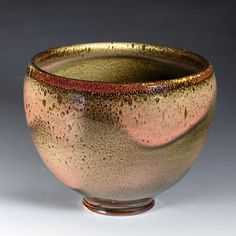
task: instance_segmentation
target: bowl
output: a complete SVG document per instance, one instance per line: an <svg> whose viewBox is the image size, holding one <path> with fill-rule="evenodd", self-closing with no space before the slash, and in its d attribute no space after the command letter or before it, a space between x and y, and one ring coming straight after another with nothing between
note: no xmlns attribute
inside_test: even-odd
<svg viewBox="0 0 236 236"><path fill-rule="evenodd" d="M208 131L215 105L216 93L216 82L212 66L206 59L199 55L185 50L162 46L136 43L107 43L99 43L81 44L56 48L39 53L29 63L24 82L24 104L27 123L31 131L33 141L44 163L55 176L66 185L82 194L84 206L90 210L101 214L114 215L130 215L144 212L153 207L156 195L174 184L184 176L192 166L201 150Z"/></svg>

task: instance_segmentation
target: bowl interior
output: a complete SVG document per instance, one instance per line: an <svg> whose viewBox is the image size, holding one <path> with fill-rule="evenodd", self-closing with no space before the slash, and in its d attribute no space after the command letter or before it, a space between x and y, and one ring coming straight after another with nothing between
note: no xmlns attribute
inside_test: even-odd
<svg viewBox="0 0 236 236"><path fill-rule="evenodd" d="M57 75L62 77L85 81L91 81L111 83L117 83L148 82L180 78L201 72L208 67L208 63L200 56L183 50L166 47L141 44L125 43L96 43L92 44L85 44L53 49L44 52L36 56L33 60L34 65L47 73Z"/></svg>

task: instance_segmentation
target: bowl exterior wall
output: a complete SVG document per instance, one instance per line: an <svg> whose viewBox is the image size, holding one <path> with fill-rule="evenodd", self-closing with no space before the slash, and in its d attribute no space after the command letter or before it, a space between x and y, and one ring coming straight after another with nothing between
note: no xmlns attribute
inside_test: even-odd
<svg viewBox="0 0 236 236"><path fill-rule="evenodd" d="M24 103L27 122L32 134L33 141L42 159L46 165L63 183L89 197L117 200L131 200L140 199L152 196L177 182L191 167L196 159L201 149L208 131L216 98L216 83L214 74L198 84L166 89L152 89L146 92L132 91L122 93L85 91L70 89L62 89L36 79L26 73L24 85Z"/></svg>

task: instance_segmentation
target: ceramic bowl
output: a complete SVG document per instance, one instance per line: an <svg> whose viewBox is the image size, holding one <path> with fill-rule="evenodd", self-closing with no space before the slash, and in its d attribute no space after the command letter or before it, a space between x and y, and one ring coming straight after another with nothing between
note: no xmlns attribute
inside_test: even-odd
<svg viewBox="0 0 236 236"><path fill-rule="evenodd" d="M201 56L185 50L156 45L129 43L93 43L68 46L47 50L37 55L30 61L24 83L24 99L26 118L36 147L44 163L55 176L66 185L82 194L84 198L83 203L87 208L97 213L115 215L127 215L141 213L151 208L154 204L155 195L170 187L183 177L192 166L201 150L209 128L216 97L216 82L211 64Z"/></svg>

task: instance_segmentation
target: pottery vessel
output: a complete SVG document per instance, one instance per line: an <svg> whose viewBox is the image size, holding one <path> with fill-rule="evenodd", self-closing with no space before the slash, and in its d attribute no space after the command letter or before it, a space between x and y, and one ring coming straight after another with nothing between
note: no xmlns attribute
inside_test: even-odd
<svg viewBox="0 0 236 236"><path fill-rule="evenodd" d="M66 185L82 194L84 198L83 203L87 208L97 213L115 215L127 215L141 213L151 208L154 204L154 196L173 185L185 175L192 166L201 150L207 134L215 104L216 92L216 82L212 65L201 56L185 50L156 45L129 43L92 43L68 46L47 50L35 56L29 63L24 83L24 103L27 122L32 134L33 141L44 163L55 176Z"/></svg>

